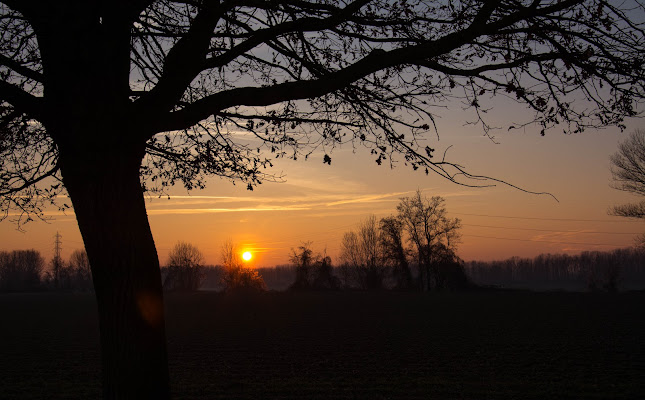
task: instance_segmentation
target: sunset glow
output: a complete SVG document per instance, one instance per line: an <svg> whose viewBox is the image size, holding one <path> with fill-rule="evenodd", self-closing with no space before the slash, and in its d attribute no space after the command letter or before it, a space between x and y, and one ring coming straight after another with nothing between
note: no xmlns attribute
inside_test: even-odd
<svg viewBox="0 0 645 400"><path fill-rule="evenodd" d="M242 254L243 261L250 261L252 258L252 253L248 251L247 251Z"/></svg>
<svg viewBox="0 0 645 400"><path fill-rule="evenodd" d="M464 160L470 170L504 179L529 190L546 191L555 195L558 201L549 196L529 194L503 185L486 188L461 187L431 175L419 174L399 163L392 168L376 165L368 154L343 147L333 151L333 164L321 166L314 158L308 161L277 160L274 170L285 174L286 183L265 183L251 193L245 187L213 179L205 189L188 192L180 187L170 189L170 199L151 196L145 201L161 264L166 265L172 245L180 240L193 244L203 252L206 264L217 265L220 261L220 245L228 238L240 245L239 257L251 248L252 267L270 267L289 263L289 253L303 242L312 241L314 252L325 252L338 264L342 237L370 215L382 218L396 213L396 205L401 197L410 196L419 188L427 196L439 195L445 198L449 218L462 218L463 228L457 254L466 261L503 259L514 256L533 257L541 253L577 254L583 251L600 251L631 246L644 228L643 222L607 215L610 206L635 201L633 195L613 189L610 185L609 156L616 151L618 142L626 136L615 130L591 132L580 135L550 135L543 137L533 132L522 133L500 132L496 137L499 145L480 137L477 131L441 122L442 141L454 145L450 151L454 159ZM72 209L63 214L52 208L47 214L55 219L47 223L36 221L25 226L23 233L16 232L16 226L6 219L0 226L0 250L37 249L47 261L52 258L54 236L58 231L62 236L62 258L67 259L74 250L84 247Z"/></svg>

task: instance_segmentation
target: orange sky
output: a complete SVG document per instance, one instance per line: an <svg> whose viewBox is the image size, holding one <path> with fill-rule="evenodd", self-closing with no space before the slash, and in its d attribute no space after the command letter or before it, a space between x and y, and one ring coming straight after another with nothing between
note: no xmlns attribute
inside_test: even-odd
<svg viewBox="0 0 645 400"><path fill-rule="evenodd" d="M428 176L400 165L394 169L377 165L365 149L359 148L355 152L349 147L333 150L331 166L322 163L322 153L312 155L308 161L278 160L274 171L286 174L286 183L265 183L251 193L242 185L235 186L225 181L213 179L206 190L187 193L183 188L173 188L171 199L149 198L148 211L161 262L165 264L170 248L178 241L191 242L203 252L208 263L220 263L220 247L228 237L241 249L254 252L253 266L265 266L286 263L290 249L310 240L316 252L326 251L335 261L343 233L354 228L363 219L371 214L381 217L393 214L399 197L412 195L419 188L426 196L439 195L445 197L449 215L463 220L463 238L458 253L465 260L481 259L485 260L559 252L576 253L586 250L604 250L632 245L635 234L645 231L645 223L606 215L612 204L639 200L633 196L610 188L609 157L616 149L617 143L627 135L614 128L568 136L556 131L547 132L547 136L541 137L536 128L519 131L499 131L496 135L497 144L482 136L478 127L464 126L457 111L453 116L438 120L440 142L432 131L426 140L439 152L452 144L449 155L472 172L496 177L530 190L550 192L558 198L529 194L508 187L470 188L457 186L432 175ZM35 248L48 258L53 254L54 236L58 230L63 236L63 257L83 246L72 211L66 215L52 215L55 219L49 223L35 222L26 225L24 234L8 221L0 222L0 250ZM637 127L637 120L632 120L627 132Z"/></svg>

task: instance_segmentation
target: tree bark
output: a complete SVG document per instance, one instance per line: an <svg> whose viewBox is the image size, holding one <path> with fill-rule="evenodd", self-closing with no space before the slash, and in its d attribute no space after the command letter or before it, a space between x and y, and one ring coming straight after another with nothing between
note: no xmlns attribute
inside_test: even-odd
<svg viewBox="0 0 645 400"><path fill-rule="evenodd" d="M64 183L69 193L91 265L99 315L101 340L103 393L105 399L166 399L170 398L162 288L158 257L148 222L139 176L139 169L142 155L122 149L100 150L93 154L67 154L61 149L60 165ZM106 158L100 154L110 154Z"/></svg>

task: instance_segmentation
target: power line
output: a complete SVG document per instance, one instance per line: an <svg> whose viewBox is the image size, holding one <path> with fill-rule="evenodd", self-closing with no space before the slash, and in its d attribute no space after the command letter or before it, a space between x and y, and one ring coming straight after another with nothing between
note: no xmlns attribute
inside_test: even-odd
<svg viewBox="0 0 645 400"><path fill-rule="evenodd" d="M500 229L515 230L533 231L548 232L576 233L583 234L608 234L631 235L637 235L643 232L617 232L595 231L586 231L564 230L543 229L531 228L520 228L510 227L494 226L486 225L470 224L466 224L463 226L479 227Z"/></svg>
<svg viewBox="0 0 645 400"><path fill-rule="evenodd" d="M613 244L599 243L577 242L551 241L545 240L530 239L508 238L487 236L475 235L462 235L464 236L480 238L489 239L504 240L515 241L532 242L536 242L558 244L585 245L602 246L619 246L621 245Z"/></svg>
<svg viewBox="0 0 645 400"><path fill-rule="evenodd" d="M495 218L514 219L531 220L554 221L584 222L609 222L611 223L638 222L642 223L642 221L621 219L623 220L592 219L585 219L563 218L554 218L532 217L507 216L499 215L478 214L466 213L459 213L451 212L451 214L472 216L485 217Z"/></svg>

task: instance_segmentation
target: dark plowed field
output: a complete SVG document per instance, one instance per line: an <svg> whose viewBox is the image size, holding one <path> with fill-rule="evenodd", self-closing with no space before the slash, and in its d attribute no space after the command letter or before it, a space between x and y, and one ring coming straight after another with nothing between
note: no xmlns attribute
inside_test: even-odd
<svg viewBox="0 0 645 400"><path fill-rule="evenodd" d="M174 397L178 399L471 399L630 399L645 398L645 293L608 294L495 292L460 294L344 293L268 294L256 297L233 297L212 293L172 294L166 300L171 377ZM98 331L94 301L92 295L32 294L0 295L0 399L83 399L100 397Z"/></svg>

